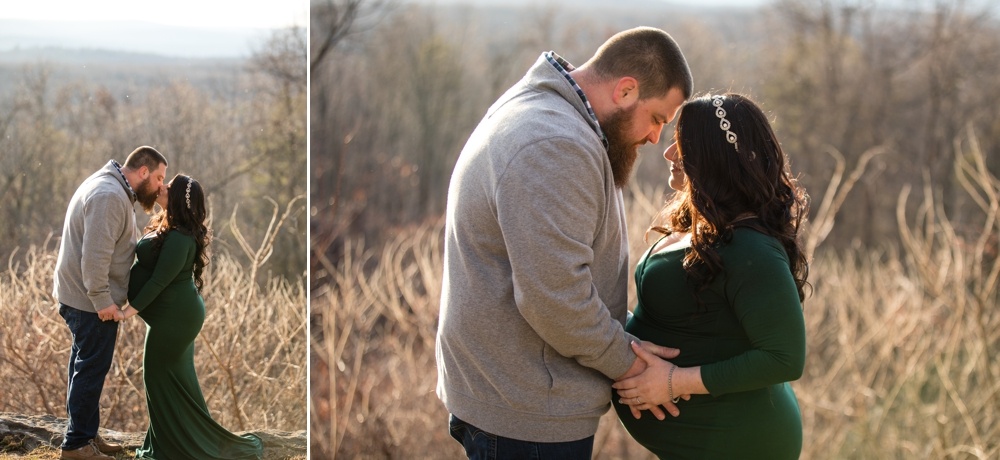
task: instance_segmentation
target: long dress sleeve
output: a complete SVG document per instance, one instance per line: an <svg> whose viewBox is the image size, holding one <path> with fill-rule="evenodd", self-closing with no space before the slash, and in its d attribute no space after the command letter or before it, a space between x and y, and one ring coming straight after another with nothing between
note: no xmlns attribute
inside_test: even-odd
<svg viewBox="0 0 1000 460"><path fill-rule="evenodd" d="M784 250L775 242L765 244L756 244L725 257L727 278L726 292L736 316L750 341L751 349L729 359L702 366L701 371L703 382L712 395L716 395L751 390L798 379L803 372L806 350L804 317L796 286Z"/></svg>
<svg viewBox="0 0 1000 460"><path fill-rule="evenodd" d="M193 258L193 253L197 249L193 239L176 231L172 231L166 235L152 274L148 282L146 282L135 297L129 301L133 307L140 311L147 307L163 290L175 280L177 276Z"/></svg>

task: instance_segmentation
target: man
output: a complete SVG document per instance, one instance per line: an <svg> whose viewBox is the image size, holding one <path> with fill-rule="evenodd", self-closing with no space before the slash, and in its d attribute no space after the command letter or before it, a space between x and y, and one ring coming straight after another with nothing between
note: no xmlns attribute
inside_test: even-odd
<svg viewBox="0 0 1000 460"><path fill-rule="evenodd" d="M660 132L692 92L692 78L684 56L670 35L655 28L637 28L618 33L602 45L591 59L577 69L553 52L543 53L524 78L498 99L470 137L459 158L450 182L446 217L444 278L437 340L438 394L451 414L450 431L472 458L522 458L535 451L543 458L590 458L599 418L609 409L611 380L640 373L645 366L630 349L623 327L627 314L629 256L622 193L641 145L659 140Z"/></svg>
<svg viewBox="0 0 1000 460"><path fill-rule="evenodd" d="M54 295L59 303L59 311L72 333L73 341L68 369L67 411L69 419L61 449L61 459L113 459L105 454L120 451L122 446L109 444L99 436L99 402L106 375L111 366L118 328L118 321L124 318L121 308L127 301L128 280L138 236L134 206L137 200L146 212L152 211L156 198L164 189L167 160L152 147L143 146L134 150L127 158L123 166L112 160L80 185L70 201L65 219L54 279Z"/></svg>

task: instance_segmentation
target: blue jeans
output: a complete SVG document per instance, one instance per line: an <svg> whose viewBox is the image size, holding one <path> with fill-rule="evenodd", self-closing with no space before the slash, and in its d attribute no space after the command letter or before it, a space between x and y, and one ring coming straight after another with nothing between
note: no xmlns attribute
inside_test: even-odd
<svg viewBox="0 0 1000 460"><path fill-rule="evenodd" d="M449 425L451 436L464 446L467 455L470 460L523 459L569 459L590 460L593 452L594 435L577 441L563 442L534 442L517 440L500 436L486 432L451 415L449 421Z"/></svg>
<svg viewBox="0 0 1000 460"><path fill-rule="evenodd" d="M99 403L105 379L111 365L117 337L118 323L113 321L102 322L96 313L82 311L60 303L59 312L66 322L73 336L73 340L68 368L67 405L68 423L61 448L65 450L73 450L84 446L97 435L100 422Z"/></svg>

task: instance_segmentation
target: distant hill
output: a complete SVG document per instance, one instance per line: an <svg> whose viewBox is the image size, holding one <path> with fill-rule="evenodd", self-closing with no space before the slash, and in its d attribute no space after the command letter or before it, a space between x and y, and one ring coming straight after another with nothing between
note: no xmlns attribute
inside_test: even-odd
<svg viewBox="0 0 1000 460"><path fill-rule="evenodd" d="M118 64L141 65L181 65L208 62L239 62L244 59L235 57L207 58L178 57L160 54L122 51L110 49L84 48L72 48L52 46L43 47L18 47L6 50L0 49L0 65L23 64L31 64L41 62L45 62L76 65L101 65Z"/></svg>
<svg viewBox="0 0 1000 460"><path fill-rule="evenodd" d="M24 47L7 50L0 49L0 97L8 96L22 84L26 74L33 74L45 70L50 87L54 88L73 82L102 86L120 96L130 92L179 80L184 81L196 87L227 91L234 86L248 60L242 57L208 58L174 57L148 53L139 53L102 49L77 49L62 47Z"/></svg>
<svg viewBox="0 0 1000 460"><path fill-rule="evenodd" d="M54 47L80 49L108 49L135 53L156 54L174 57L192 57L196 58L217 57L235 58L249 55L254 46L268 37L270 30L257 28L199 28L170 26L144 22L110 21L87 22L43 21L12 19L0 19L0 50L50 48Z"/></svg>

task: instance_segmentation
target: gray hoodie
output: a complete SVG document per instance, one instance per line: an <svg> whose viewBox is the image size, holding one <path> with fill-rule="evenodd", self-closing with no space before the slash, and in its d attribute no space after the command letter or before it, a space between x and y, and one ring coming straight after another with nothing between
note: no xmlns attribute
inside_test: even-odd
<svg viewBox="0 0 1000 460"><path fill-rule="evenodd" d="M55 273L53 294L60 303L85 311L96 311L114 304L122 306L126 303L130 269L133 263L137 236L137 227L134 206L135 198L131 193L124 178L110 160L103 168L89 177L80 185L71 199L66 214Z"/></svg>
<svg viewBox="0 0 1000 460"><path fill-rule="evenodd" d="M635 359L622 326L627 318L628 246L621 191L615 187L608 155L583 102L563 75L542 55L521 81L511 88L490 108L461 153L451 179L447 204L443 285L436 351L438 370L437 393L452 414L481 429L505 437L538 442L562 442L578 440L595 434L599 418L609 409L612 379L624 373Z"/></svg>

